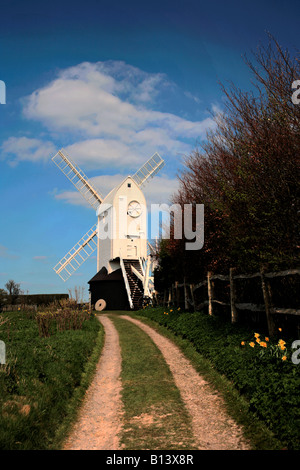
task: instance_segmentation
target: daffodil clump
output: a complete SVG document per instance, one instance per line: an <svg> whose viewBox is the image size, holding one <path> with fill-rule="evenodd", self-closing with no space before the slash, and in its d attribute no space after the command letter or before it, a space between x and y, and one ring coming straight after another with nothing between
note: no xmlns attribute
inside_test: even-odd
<svg viewBox="0 0 300 470"><path fill-rule="evenodd" d="M177 313L177 312L179 313L181 309L180 308L180 307L177 308L173 307L173 308L165 310L164 310L163 314L166 315L168 315L173 312Z"/></svg>
<svg viewBox="0 0 300 470"><path fill-rule="evenodd" d="M264 336L263 340L259 333L254 333L254 340L249 342L248 345L252 348L263 348L259 350L260 356L264 356L264 349L267 350L270 355L278 358L283 361L287 361L287 352L286 343L283 339L279 339L277 343L271 343L269 337ZM246 347L248 342L245 341L241 341L241 346ZM278 331L282 333L282 328L279 328Z"/></svg>
<svg viewBox="0 0 300 470"><path fill-rule="evenodd" d="M175 306L154 308L145 311L141 310L137 315L145 316L166 328L180 339L190 342L203 361L208 360L215 371L226 377L249 404L249 409L265 422L277 438L285 444L281 446L291 449L300 449L299 413L300 405L299 385L300 381L300 366L292 361L293 351L288 333L278 330L275 337L269 337L261 331L255 333L250 327L238 324L232 324L220 316L211 316L204 312L182 312Z"/></svg>
<svg viewBox="0 0 300 470"><path fill-rule="evenodd" d="M142 308L144 310L149 310L154 308L153 304L151 300L147 300L147 301L144 300Z"/></svg>

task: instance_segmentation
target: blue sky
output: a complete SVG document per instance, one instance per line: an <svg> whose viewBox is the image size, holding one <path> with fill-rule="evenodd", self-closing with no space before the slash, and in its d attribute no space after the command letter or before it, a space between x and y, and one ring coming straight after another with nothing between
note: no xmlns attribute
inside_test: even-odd
<svg viewBox="0 0 300 470"><path fill-rule="evenodd" d="M127 174L132 174L157 150L165 160L167 165L145 190L148 202L167 202L177 186L176 175L182 164L182 159L205 137L205 133L213 124L210 111L222 109L224 99L218 82L232 81L245 91L251 88L251 76L241 57L268 41L267 30L286 48L298 47L299 27L298 4L294 1L205 2L200 0L136 2L91 0L70 2L53 0L50 5L40 1L2 0L0 4L0 79L6 83L6 104L0 104L0 189L1 221L0 244L0 289L10 278L20 283L23 290L29 293L61 293L78 286L87 286L87 282L96 272L96 260L91 258L64 284L52 268L96 221L95 214L51 161L52 157L62 146L104 195Z"/></svg>

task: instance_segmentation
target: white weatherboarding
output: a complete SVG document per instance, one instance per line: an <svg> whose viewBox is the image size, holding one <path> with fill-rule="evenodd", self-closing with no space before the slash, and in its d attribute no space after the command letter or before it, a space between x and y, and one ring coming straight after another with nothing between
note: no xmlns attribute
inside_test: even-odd
<svg viewBox="0 0 300 470"><path fill-rule="evenodd" d="M55 272L65 281L74 273L91 254L97 250L97 272L104 266L109 274L121 268L131 310L138 307L137 294L138 287L142 282L143 297L152 297L154 287L152 273L153 264L152 247L147 240L147 219L146 202L141 187L164 166L164 160L156 153L132 176L128 176L104 198L93 186L80 168L67 156L63 148L51 159L77 189L96 212L97 222L59 262L54 268ZM99 299L96 306L98 310L104 309L106 305L105 299Z"/></svg>

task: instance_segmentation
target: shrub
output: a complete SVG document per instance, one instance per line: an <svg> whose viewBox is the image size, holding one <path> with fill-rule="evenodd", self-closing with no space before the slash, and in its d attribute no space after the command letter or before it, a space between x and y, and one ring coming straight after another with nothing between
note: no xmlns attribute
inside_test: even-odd
<svg viewBox="0 0 300 470"><path fill-rule="evenodd" d="M40 336L47 337L57 331L74 330L81 329L85 320L89 318L91 314L88 310L82 310L78 308L76 302L71 299L63 299L63 300L50 304L46 310L39 311L36 315L36 319L38 326Z"/></svg>

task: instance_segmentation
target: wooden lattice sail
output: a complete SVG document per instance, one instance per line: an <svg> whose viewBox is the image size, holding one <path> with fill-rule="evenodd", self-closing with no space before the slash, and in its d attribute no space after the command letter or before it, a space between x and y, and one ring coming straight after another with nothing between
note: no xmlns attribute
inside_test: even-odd
<svg viewBox="0 0 300 470"><path fill-rule="evenodd" d="M136 183L140 186L144 184L149 178L151 178L157 174L163 167L165 163L158 153L156 153L132 176L132 177Z"/></svg>
<svg viewBox="0 0 300 470"><path fill-rule="evenodd" d="M97 248L97 224L95 224L79 241L59 262L53 269L65 282Z"/></svg>
<svg viewBox="0 0 300 470"><path fill-rule="evenodd" d="M52 160L63 173L72 183L76 188L82 195L91 206L96 210L102 202L103 198L99 193L92 185L82 170L68 157L67 157L65 152L62 148L52 159Z"/></svg>

